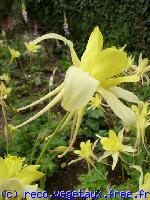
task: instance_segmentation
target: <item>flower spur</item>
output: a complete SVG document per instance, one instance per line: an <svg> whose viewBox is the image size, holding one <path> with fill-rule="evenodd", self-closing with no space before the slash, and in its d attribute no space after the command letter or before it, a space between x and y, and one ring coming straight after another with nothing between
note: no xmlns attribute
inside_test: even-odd
<svg viewBox="0 0 150 200"><path fill-rule="evenodd" d="M33 106L55 95L56 95L50 103L46 107L29 119L16 127L19 128L25 125L34 120L46 112L56 104L61 101L61 105L69 114L61 128L69 122L74 117L75 124L72 136L70 137L72 138L68 149L74 144L87 105L96 92L103 97L116 115L131 129L135 124L136 119L135 114L132 110L121 102L118 98L124 99L130 102L138 103L138 99L133 93L116 86L124 82L135 82L139 80L137 75L126 76L122 76L116 77L127 69L128 65L128 61L127 54L119 49L109 48L102 50L103 42L103 37L97 26L94 30L91 34L87 44L86 49L81 58L81 60L79 60L75 51L73 47L73 43L62 36L54 33L47 34L40 37L34 40L33 42L35 45L44 40L48 39L52 39L61 40L69 46L71 54L73 65L68 69L66 73L64 82L59 86L55 89L40 99L36 101L31 104L17 110L19 111L24 110ZM66 150L63 155L67 152Z"/></svg>

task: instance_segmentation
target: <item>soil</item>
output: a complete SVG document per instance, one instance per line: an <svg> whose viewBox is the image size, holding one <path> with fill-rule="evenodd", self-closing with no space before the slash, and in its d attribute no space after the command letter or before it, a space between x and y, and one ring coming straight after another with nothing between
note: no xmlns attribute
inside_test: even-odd
<svg viewBox="0 0 150 200"><path fill-rule="evenodd" d="M87 168L85 163L83 162L85 161L79 161L79 162L72 164L68 166L68 164L65 168L61 168L61 166L56 173L53 176L53 177L48 178L46 185L46 190L50 193L48 194L53 194L54 191L75 191L75 188L79 183L78 179L79 175L84 174L82 173L87 173ZM61 165L63 163L68 163L72 160L78 158L71 154L68 154L67 157L61 159L60 162L60 167ZM82 198L80 198L73 198L71 199L78 200ZM65 199L63 198L53 198L54 200L57 199ZM84 198L81 199L84 200Z"/></svg>

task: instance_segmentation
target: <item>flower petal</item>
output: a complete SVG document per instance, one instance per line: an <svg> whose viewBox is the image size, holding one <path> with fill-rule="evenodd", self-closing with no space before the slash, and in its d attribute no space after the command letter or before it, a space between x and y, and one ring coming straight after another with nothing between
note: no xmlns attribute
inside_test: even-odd
<svg viewBox="0 0 150 200"><path fill-rule="evenodd" d="M139 76L135 75L130 75L132 76L126 76L114 78L107 79L102 81L101 84L101 86L105 88L109 88L114 86L119 85L122 83L127 82L136 82L140 80Z"/></svg>
<svg viewBox="0 0 150 200"><path fill-rule="evenodd" d="M32 42L35 44L36 44L46 39L52 39L61 40L66 44L67 44L70 49L72 59L73 65L79 67L80 65L80 60L79 60L73 47L73 43L69 40L68 40L64 37L58 34L52 33L48 33L50 34L46 34L40 37L39 37Z"/></svg>
<svg viewBox="0 0 150 200"><path fill-rule="evenodd" d="M26 167L21 170L19 174L16 178L19 180L20 180L21 183L25 185L27 184L31 184L33 182L38 180L44 176L45 175L41 172L37 171L37 168L40 166L38 165L30 165Z"/></svg>
<svg viewBox="0 0 150 200"><path fill-rule="evenodd" d="M92 66L92 64L95 60L95 58L100 51L102 50L103 42L103 37L98 27L95 27L94 31L92 32L88 41L88 43L86 47L86 49L82 56L81 61L81 65L83 68L87 66Z"/></svg>
<svg viewBox="0 0 150 200"><path fill-rule="evenodd" d="M87 104L91 99L98 87L99 83L99 82L87 73L83 71L79 68L77 68L73 66L72 66L67 70L64 82L64 93L62 103L62 107L67 111L72 111L78 109L83 106Z"/></svg>
<svg viewBox="0 0 150 200"><path fill-rule="evenodd" d="M30 197L32 196L30 194L33 192L37 192L38 188L38 184L34 185L24 185L24 192L28 192L27 191L29 192L29 196L27 193L26 198L28 200L32 200L34 199ZM37 200L38 198L33 198L35 199Z"/></svg>
<svg viewBox="0 0 150 200"><path fill-rule="evenodd" d="M107 151L107 149L101 157L100 157L98 161L100 162L101 160L106 158L111 155L112 155L112 151Z"/></svg>
<svg viewBox="0 0 150 200"><path fill-rule="evenodd" d="M112 154L113 159L112 170L114 170L118 161L119 153L120 152L116 152Z"/></svg>
<svg viewBox="0 0 150 200"><path fill-rule="evenodd" d="M110 106L113 111L119 118L123 120L128 127L128 128L132 128L135 127L136 123L136 116L134 112L128 107L121 102L113 93L108 90L104 89L105 88L100 87L99 90L98 90L103 97L106 101L109 106Z"/></svg>
<svg viewBox="0 0 150 200"><path fill-rule="evenodd" d="M116 97L123 99L129 102L139 103L139 100L137 96L131 92L127 90L125 90L119 87L115 86L116 87L113 87L109 89L108 90L113 93Z"/></svg>
<svg viewBox="0 0 150 200"><path fill-rule="evenodd" d="M12 191L13 193L14 188L16 190L19 196L22 195L23 195L23 186L18 179L14 178L7 178L9 179L5 179L3 183L3 184L0 185L0 191L4 190L5 189L7 191Z"/></svg>
<svg viewBox="0 0 150 200"><path fill-rule="evenodd" d="M136 165L134 165L130 166L130 167L135 169L139 171L141 174L139 178L139 187L141 187L142 186L144 177L142 168L140 166Z"/></svg>
<svg viewBox="0 0 150 200"><path fill-rule="evenodd" d="M7 178L8 173L8 169L6 164L3 158L0 157L0 182L1 184L1 179L3 179Z"/></svg>
<svg viewBox="0 0 150 200"><path fill-rule="evenodd" d="M118 74L122 72L127 68L128 64L128 60L127 55L126 53L121 51L117 49L109 48L107 48L99 53L95 59L94 63L91 66L89 65L86 66L82 69L88 72L94 77L98 80L101 81L105 80L105 79L113 77L113 76Z"/></svg>
<svg viewBox="0 0 150 200"><path fill-rule="evenodd" d="M137 151L137 149L135 149L131 146L125 145L123 145L123 150L124 152L128 152L133 153Z"/></svg>

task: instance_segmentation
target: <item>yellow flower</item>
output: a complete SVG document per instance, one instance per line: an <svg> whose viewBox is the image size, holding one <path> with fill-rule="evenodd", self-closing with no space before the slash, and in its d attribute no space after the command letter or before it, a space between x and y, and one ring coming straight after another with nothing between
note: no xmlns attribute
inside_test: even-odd
<svg viewBox="0 0 150 200"><path fill-rule="evenodd" d="M92 108L93 110L97 108L101 108L101 106L102 102L100 101L102 101L100 96L96 93L95 96L92 97L90 103L91 106L88 108Z"/></svg>
<svg viewBox="0 0 150 200"><path fill-rule="evenodd" d="M74 153L79 155L83 160L84 158L87 162L91 162L90 161L91 158L95 158L94 154L92 150L92 144L89 139L87 142L81 142L80 145L81 150L75 150Z"/></svg>
<svg viewBox="0 0 150 200"><path fill-rule="evenodd" d="M137 200L143 199L150 200L150 192L149 194L150 190L150 173L146 173L144 177L143 172L143 171L141 167L137 165L132 165L131 167L136 169L137 170L141 173L139 180L139 191L133 195L138 197L133 199L139 199ZM142 196L139 196L140 189L141 190L143 190ZM144 193L144 192L146 193L147 191L146 197Z"/></svg>
<svg viewBox="0 0 150 200"><path fill-rule="evenodd" d="M36 45L34 42L30 41L29 43L25 42L25 45L27 49L27 51L29 54L32 53L38 52L38 50L40 47L40 45Z"/></svg>
<svg viewBox="0 0 150 200"><path fill-rule="evenodd" d="M138 75L142 81L143 84L144 80L143 79L145 78L147 82L147 84L150 84L150 79L147 73L148 72L150 71L150 65L148 65L148 58L142 58L142 53L141 53L138 60L138 66L137 66L133 64L132 63L131 68L134 70L134 74Z"/></svg>
<svg viewBox="0 0 150 200"><path fill-rule="evenodd" d="M11 92L11 88L7 88L4 84L3 81L0 85L0 98L2 99L6 99L10 92Z"/></svg>
<svg viewBox="0 0 150 200"><path fill-rule="evenodd" d="M71 147L75 141L84 113L89 102L96 92L105 99L107 103L118 117L131 129L135 124L136 117L134 112L128 107L122 103L119 99L120 98L130 102L138 103L138 98L132 93L128 91L116 86L124 82L135 82L139 80L138 76L134 75L130 76L123 76L119 75L127 69L128 65L128 61L127 54L121 50L112 48L107 48L102 51L103 41L103 37L97 26L91 34L87 44L86 49L83 54L80 61L73 47L73 43L62 36L57 34L52 33L44 35L34 40L32 44L36 45L40 42L46 39L54 39L61 40L69 46L71 54L73 65L68 69L66 73L64 82L54 90L49 93L40 99L25 107L18 109L20 111L31 107L55 95L56 95L53 99L45 108L29 119L25 122L15 127L18 128L23 126L34 120L46 112L51 108L57 103L61 101L62 108L70 113L64 123L66 125L73 117L76 124L73 135L72 140L69 147Z"/></svg>
<svg viewBox="0 0 150 200"><path fill-rule="evenodd" d="M123 130L122 130L118 133L118 137L116 134L113 130L110 130L108 134L109 134L109 137L101 137L101 140L100 141L102 145L104 150L105 150L105 153L101 156L99 160L101 160L111 155L113 159L112 170L114 170L114 168L115 168L118 161L118 158L121 153L132 152L132 153L136 151L136 149L133 149L132 146L124 145L123 142Z"/></svg>
<svg viewBox="0 0 150 200"><path fill-rule="evenodd" d="M24 191L28 191L28 189L32 188L33 191L36 191L38 189L38 185L32 185L30 184L38 180L44 176L45 175L41 172L37 171L37 170L39 167L39 165L30 165L28 166L23 164L25 158L22 158L14 156L9 155L4 159L0 157L0 191L4 190L14 191L14 189L18 192L18 196L22 198L23 197L23 193ZM2 198L0 193L0 199Z"/></svg>
<svg viewBox="0 0 150 200"><path fill-rule="evenodd" d="M136 116L136 122L137 136L135 146L137 147L138 145L138 148L140 144L142 141L142 143L145 147L145 132L146 128L150 125L150 121L148 115L149 117L150 113L148 110L149 103L145 103L141 101L140 101L138 105L138 108L136 105L132 105L132 110L135 112Z"/></svg>
<svg viewBox="0 0 150 200"><path fill-rule="evenodd" d="M1 77L0 75L0 80L5 81L7 84L10 80L10 79L9 75L4 73Z"/></svg>
<svg viewBox="0 0 150 200"><path fill-rule="evenodd" d="M85 160L87 163L89 170L90 172L90 165L94 167L94 168L99 174L105 178L104 175L103 175L98 171L93 162L94 162L94 160L98 161L98 159L94 154L93 152L94 148L94 144L92 147L92 142L91 144L90 140L89 140L85 142L81 142L80 144L80 148L82 149L78 150L74 150L74 153L78 155L80 157L78 158L74 160L73 160L69 163L67 164L69 165L76 162L81 160Z"/></svg>
<svg viewBox="0 0 150 200"><path fill-rule="evenodd" d="M9 48L9 49L11 56L11 61L12 61L17 58L21 55L19 51L17 51L14 49Z"/></svg>

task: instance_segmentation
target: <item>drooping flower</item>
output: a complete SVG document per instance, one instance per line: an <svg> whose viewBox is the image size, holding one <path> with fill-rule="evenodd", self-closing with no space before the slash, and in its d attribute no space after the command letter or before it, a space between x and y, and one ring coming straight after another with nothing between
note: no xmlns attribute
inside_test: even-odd
<svg viewBox="0 0 150 200"><path fill-rule="evenodd" d="M19 55L21 55L19 51L15 50L16 49L9 48L9 49L11 56L11 61L12 61L17 58L21 56Z"/></svg>
<svg viewBox="0 0 150 200"><path fill-rule="evenodd" d="M139 178L139 191L134 194L134 200L136 199L138 200L142 199L149 200L150 200L150 173L146 173L144 177L143 171L141 167L137 165L133 165L130 167L134 168L140 172L141 174ZM142 192L141 193L141 195L139 195L140 191L141 191L143 190L143 195ZM135 197L136 195L136 198Z"/></svg>
<svg viewBox="0 0 150 200"><path fill-rule="evenodd" d="M150 122L149 118L150 112L148 109L149 103L145 103L141 101L140 101L138 105L139 106L133 105L132 106L132 110L135 112L136 116L136 125L137 135L136 140L135 147L139 147L140 143L142 143L145 147L145 132L147 127L150 126Z"/></svg>
<svg viewBox="0 0 150 200"><path fill-rule="evenodd" d="M69 46L71 54L73 65L68 69L66 73L64 82L54 90L49 93L40 99L25 107L18 109L20 111L31 107L57 94L49 104L42 110L22 124L15 127L18 128L23 126L34 120L46 112L51 108L57 103L61 100L61 105L64 109L70 113L64 123L68 122L73 118L75 119L76 123L73 135L72 140L69 147L73 145L85 111L87 105L96 92L105 99L107 103L118 117L131 129L135 125L136 117L134 112L128 107L122 103L119 99L120 98L130 102L138 103L138 99L133 93L116 86L124 82L135 82L139 80L138 75L125 76L121 76L121 73L127 69L128 65L128 61L127 54L121 50L112 48L107 48L102 51L103 41L103 37L97 26L91 34L85 51L82 56L80 61L78 58L73 47L73 43L62 36L54 33L47 34L40 37L34 40L32 44L36 46L40 42L46 39L52 39L61 40Z"/></svg>
<svg viewBox="0 0 150 200"><path fill-rule="evenodd" d="M110 130L108 134L109 134L109 137L100 137L101 139L100 141L102 145L104 150L105 150L104 154L101 156L99 160L101 161L103 159L111 155L113 159L112 170L114 170L114 168L115 168L118 161L118 159L120 155L120 154L128 152L133 153L137 150L131 147L133 146L124 145L123 142L124 137L123 136L123 130L122 130L118 133L118 137L116 134L113 130Z"/></svg>
<svg viewBox="0 0 150 200"><path fill-rule="evenodd" d="M30 54L38 52L38 50L41 46L40 45L36 45L34 42L30 41L29 43L25 42L25 45L27 49L27 52Z"/></svg>
<svg viewBox="0 0 150 200"><path fill-rule="evenodd" d="M21 158L16 156L14 156L9 155L4 159L0 157L0 191L6 190L7 191L12 191L12 193L16 190L20 198L23 198L23 195L24 191L29 191L31 188L33 191L37 191L38 187L38 185L32 185L32 183L38 180L44 176L45 175L41 172L37 171L37 170L39 167L39 165L30 165L28 166L23 164L25 158ZM0 194L0 200L2 197L0 192Z"/></svg>

